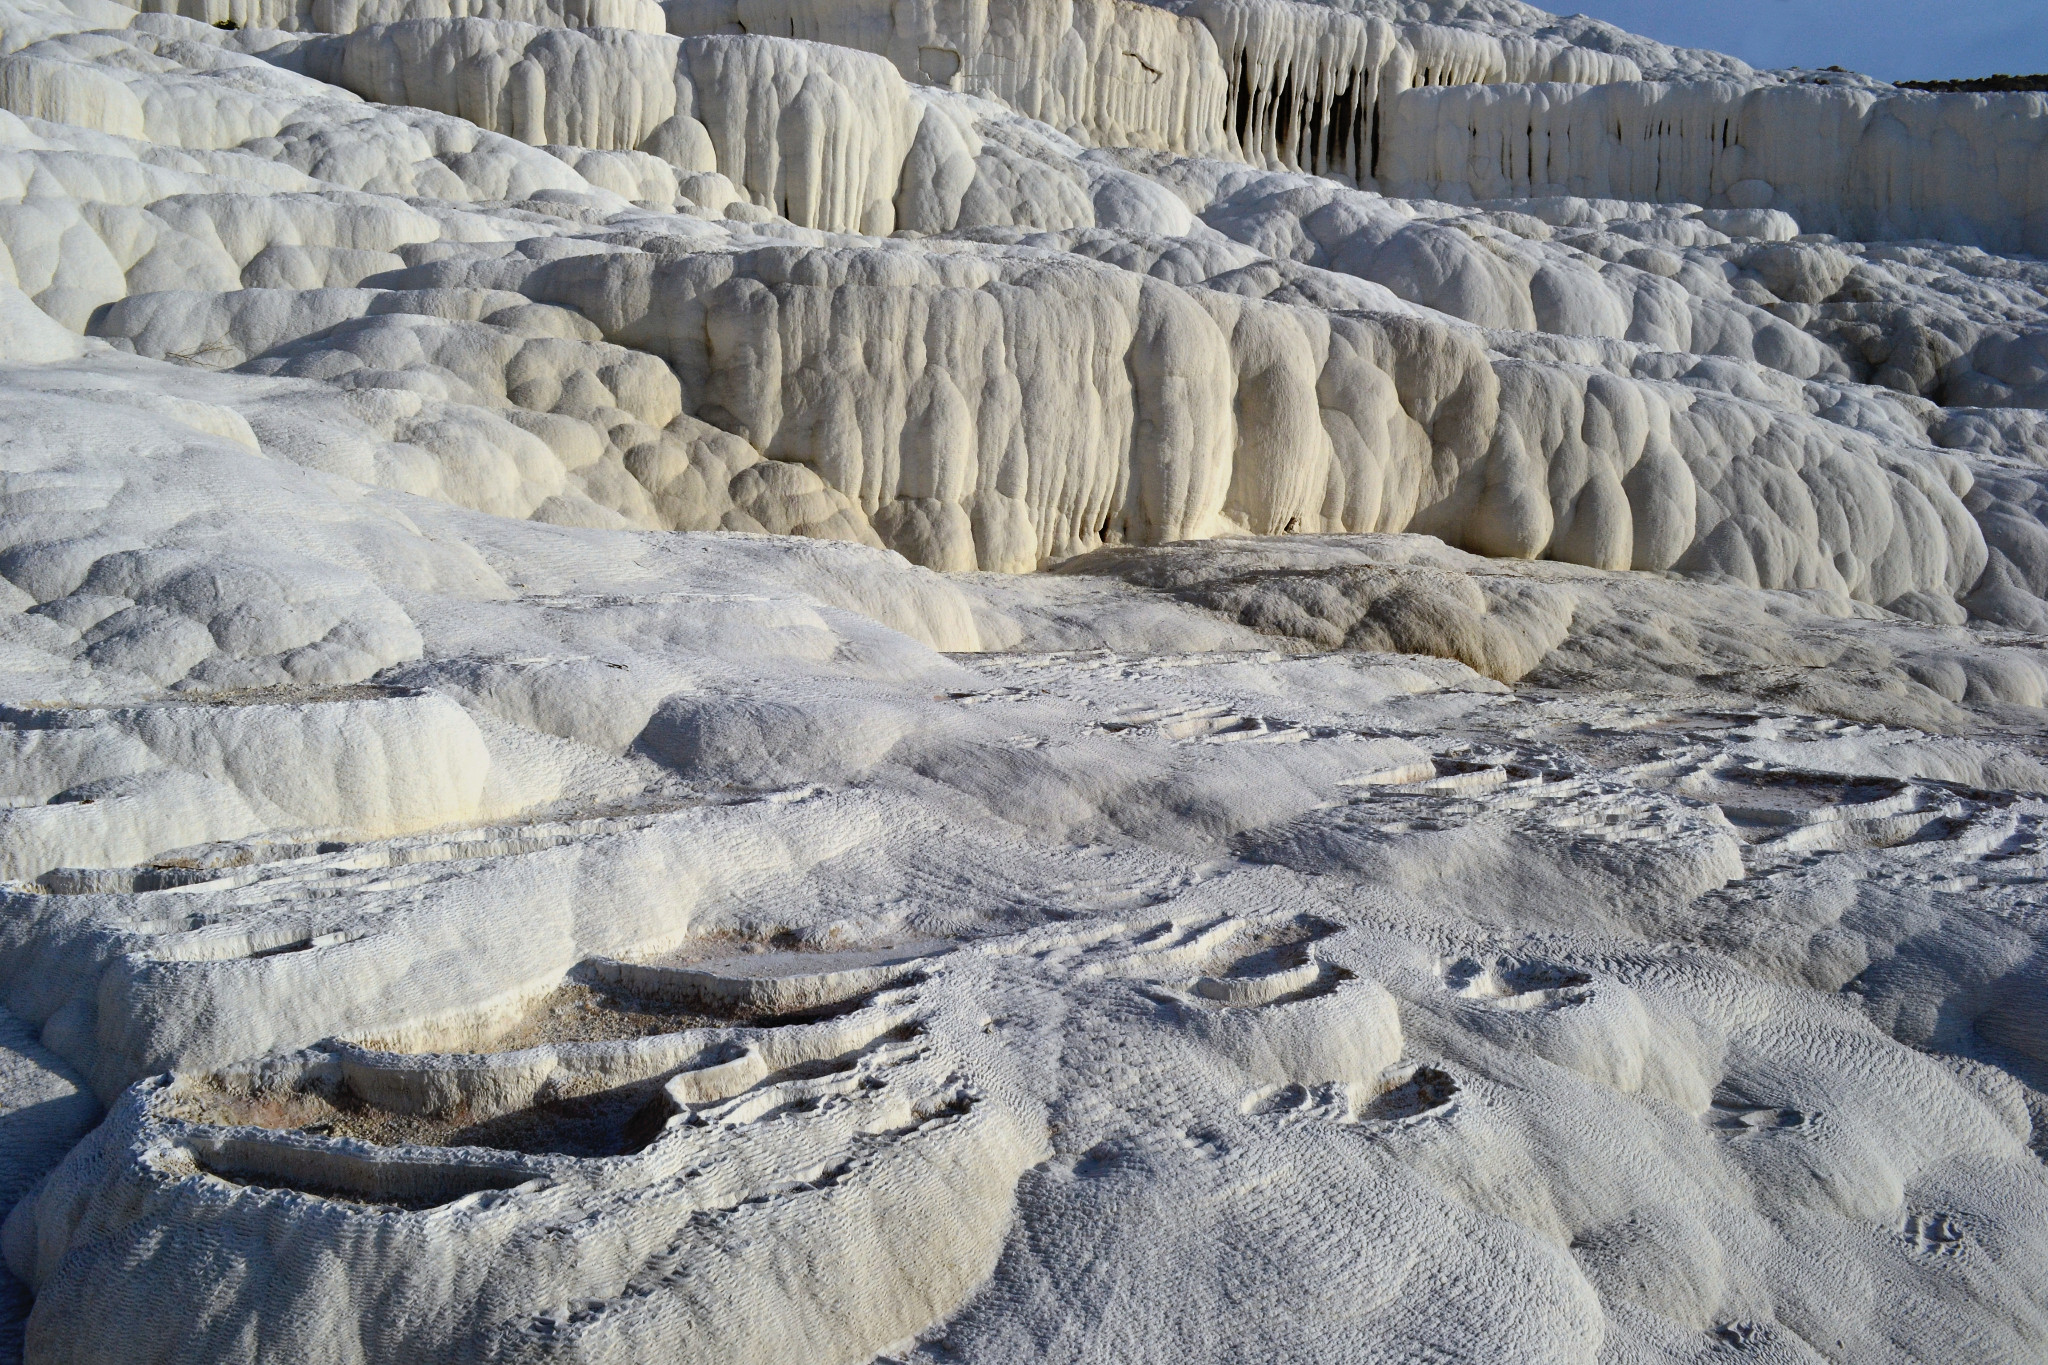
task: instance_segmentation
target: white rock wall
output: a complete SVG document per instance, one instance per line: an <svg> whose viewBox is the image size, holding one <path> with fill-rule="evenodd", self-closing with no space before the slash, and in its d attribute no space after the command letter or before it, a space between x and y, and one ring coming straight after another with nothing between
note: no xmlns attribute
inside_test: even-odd
<svg viewBox="0 0 2048 1365"><path fill-rule="evenodd" d="M894 228L893 202L921 112L888 64L841 47L746 38L685 40L612 29L552 29L482 19L450 19L372 26L309 51L308 70L380 102L434 108L533 145L555 144L606 151L646 150L685 173L718 171L781 217L808 227L885 234Z"/></svg>
<svg viewBox="0 0 2048 1365"><path fill-rule="evenodd" d="M1804 84L1789 86L1695 82L1678 84L1476 86L1406 91L1389 107L1378 183L1387 193L1471 199L1567 194L1790 211L1806 228L1861 239L1941 238L2009 252L2048 250L2048 98L2038 94L1956 95L1873 91Z"/></svg>
<svg viewBox="0 0 2048 1365"><path fill-rule="evenodd" d="M1185 0L1175 8L1197 19L1214 34L1229 85L1227 115L1234 152L1257 166L1313 172L1368 186L1376 177L1388 101L1408 88L1527 81L1598 83L1639 78L1641 72L1629 59L1557 41L1519 35L1505 36L1436 25L1398 25L1378 16L1286 0Z"/></svg>
<svg viewBox="0 0 2048 1365"><path fill-rule="evenodd" d="M1055 0L1055 4L1005 0L936 3L802 3L791 0L670 0L665 6L670 32L687 35L742 33L813 40L885 55L908 81L989 97L1091 145L1143 147L1201 155L1222 150L1223 74L1210 33L1199 23L1132 0Z"/></svg>
<svg viewBox="0 0 2048 1365"><path fill-rule="evenodd" d="M133 6L142 12L176 14L208 23L291 32L349 33L369 26L415 19L470 18L514 21L560 27L606 27L654 33L664 32L663 14L653 0L141 0Z"/></svg>
<svg viewBox="0 0 2048 1365"><path fill-rule="evenodd" d="M1426 321L1341 316L1204 289L1182 292L1125 272L1068 270L1044 276L1028 261L878 250L769 251L661 262L646 256L585 256L537 271L524 288L592 316L613 340L667 357L684 381L685 403L776 458L806 465L865 508L886 543L929 566L1025 568L1112 540L1143 544L1240 531L1421 529L1485 553L1634 568L1688 567L1770 587L1825 587L1872 601L1972 582L1983 567L1981 539L1949 480L1968 477L1935 461L1901 459L1828 426L1738 400L1586 369L1488 360L1473 335Z"/></svg>

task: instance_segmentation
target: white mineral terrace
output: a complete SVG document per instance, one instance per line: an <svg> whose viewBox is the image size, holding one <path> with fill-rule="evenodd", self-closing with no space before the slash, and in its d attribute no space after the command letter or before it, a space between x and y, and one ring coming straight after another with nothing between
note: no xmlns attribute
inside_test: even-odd
<svg viewBox="0 0 2048 1365"><path fill-rule="evenodd" d="M1778 72L1491 0L0 0L0 1365L1211 1365L1442 1361L1607 1365L2048 1360L2048 163L2048 94L1921 93L1846 72Z"/></svg>

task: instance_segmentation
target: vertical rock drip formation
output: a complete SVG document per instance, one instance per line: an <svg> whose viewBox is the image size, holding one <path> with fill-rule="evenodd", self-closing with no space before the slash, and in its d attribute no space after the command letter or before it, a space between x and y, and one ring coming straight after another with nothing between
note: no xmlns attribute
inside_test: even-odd
<svg viewBox="0 0 2048 1365"><path fill-rule="evenodd" d="M2048 95L1934 95L1863 84L1780 84L1712 68L1715 77L1646 84L1632 58L1543 34L1392 20L1294 0L1174 0L1161 8L1128 0L825 5L788 0L664 0L659 15L650 0L136 0L142 9L249 26L349 34L399 21L476 18L585 29L795 38L884 56L905 81L994 98L1087 144L1236 157L1259 167L1304 171L1396 195L1472 200L1563 195L1789 212L1810 228L1865 238L1938 237L2011 252L2048 249ZM430 108L520 106L487 126L525 140L559 142L527 107L580 68L538 52L499 97L483 94L503 73L476 47L468 95L451 99L445 83L416 92ZM88 71L0 70L12 106L60 112L99 106L95 125L129 136L141 127L128 99ZM835 70L799 101L799 124L859 122L879 88ZM811 168L858 152L812 144L820 133L798 132L791 164ZM860 207L792 221L857 230L877 221L872 195ZM650 151L687 162L701 154L701 143L680 128ZM358 63L352 87L397 98L404 83L366 76ZM775 208L777 171L744 180L757 202ZM779 101L808 81L781 67ZM749 138L766 134L758 118L743 122ZM639 142L581 143L621 151ZM883 125L897 121L884 94Z"/></svg>
<svg viewBox="0 0 2048 1365"><path fill-rule="evenodd" d="M906 80L992 98L1089 144L1211 154L1222 152L1223 74L1210 33L1199 23L1132 0L919 0L904 3L858 0L843 4L810 0L665 0L669 31L678 34L754 34L807 39L886 55Z"/></svg>
<svg viewBox="0 0 2048 1365"><path fill-rule="evenodd" d="M1404 88L1413 72L1413 54L1390 22L1317 6L1262 3L1258 0L1196 0L1187 8L1215 35L1229 81L1229 129L1237 154L1254 164L1304 171L1364 185L1375 175L1381 100L1387 88Z"/></svg>
<svg viewBox="0 0 2048 1365"><path fill-rule="evenodd" d="M313 73L379 102L434 108L533 145L553 144L607 151L646 150L685 172L719 171L780 217L822 229L885 234L894 228L893 201L920 114L894 70L877 58L841 47L757 38L683 39L614 29L560 29L480 19L446 19L376 25L310 47L306 63Z"/></svg>
<svg viewBox="0 0 2048 1365"><path fill-rule="evenodd" d="M655 0L131 0L142 13L176 14L207 23L292 32L348 33L371 26L414 19L477 18L576 28L605 27L653 33L665 32L663 16Z"/></svg>
<svg viewBox="0 0 2048 1365"><path fill-rule="evenodd" d="M1210 535L1220 530L1232 462L1231 365L1213 325L1180 291L1121 270L1037 271L1028 263L850 248L826 252L770 249L729 256L695 256L667 263L648 255L565 261L536 275L528 286L538 298L579 300L601 316L608 334L667 358L685 380L687 403L770 456L809 468L866 510L882 539L916 562L939 568L1027 570L1115 539L1150 543Z"/></svg>
<svg viewBox="0 0 2048 1365"><path fill-rule="evenodd" d="M708 132L715 163L694 168L718 170L780 216L800 225L878 235L895 229L894 203L904 162L923 113L886 63L839 47L765 40L689 40L681 41L682 73L686 71L697 115ZM687 162L658 142L648 149L682 165Z"/></svg>
<svg viewBox="0 0 2048 1365"><path fill-rule="evenodd" d="M1564 194L1786 210L1808 228L1864 239L1937 237L2003 251L2048 251L2048 97L2040 94L1942 95L1805 85L1759 86L1714 81L1660 84L1464 86L1410 90L1394 100L1387 116L1378 186L1390 194L1443 196L1463 200Z"/></svg>
<svg viewBox="0 0 2048 1365"><path fill-rule="evenodd" d="M777 459L806 467L865 510L884 543L930 568L1028 569L1109 543L1153 544L1225 532L1420 530L1488 555L1555 558L1599 567L1691 570L1765 587L1813 588L1871 601L1962 591L1984 568L1983 538L1939 463L1891 456L1877 443L1733 398L1591 370L1488 357L1476 332L1420 319L1333 313L1200 288L1187 291L1110 267L1045 269L1027 255L981 257L884 249L773 249L665 260L647 253L585 255L536 269L519 287L594 318L612 342L664 356L682 379L685 407ZM445 267L420 277L456 285L465 276Z"/></svg>
<svg viewBox="0 0 2048 1365"><path fill-rule="evenodd" d="M1381 17L1289 0L1176 0L1172 8L1197 20L1215 36L1228 84L1228 124L1234 152L1254 165L1307 172L1362 186L1375 179L1386 101L1410 88L1525 81L1596 82L1637 79L1641 71L1627 58L1532 37L1500 36L1437 25L1397 25Z"/></svg>

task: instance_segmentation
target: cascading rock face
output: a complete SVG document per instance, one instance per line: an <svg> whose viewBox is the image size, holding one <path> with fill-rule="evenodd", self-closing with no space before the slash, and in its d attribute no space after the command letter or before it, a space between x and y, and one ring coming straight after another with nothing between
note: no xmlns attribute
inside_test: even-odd
<svg viewBox="0 0 2048 1365"><path fill-rule="evenodd" d="M0 1279L0 1351L39 1365L493 1362L1071 1362L1762 1359L2039 1361L2048 1351L2048 937L2037 906L2048 863L2048 264L2048 127L2042 96L1910 93L1848 72L1768 72L1503 0L854 0L0 0Z"/></svg>
<svg viewBox="0 0 2048 1365"><path fill-rule="evenodd" d="M309 51L308 70L380 102L438 109L527 143L652 153L685 172L719 171L791 222L830 230L886 234L894 228L893 202L919 113L887 65L841 48L755 39L689 40L604 29L553 29L482 19L447 19L373 25Z"/></svg>
<svg viewBox="0 0 2048 1365"><path fill-rule="evenodd" d="M619 29L655 33L667 31L662 12L653 0L480 0L477 4L464 0L275 0L158 0L134 6L146 13L174 14L218 25L297 32L342 33L405 20L474 18L538 24L550 27Z"/></svg>
<svg viewBox="0 0 2048 1365"><path fill-rule="evenodd" d="M892 546L931 568L1027 568L1114 540L1153 544L1235 530L1428 530L1496 555L1555 558L1609 568L1709 568L1757 586L1819 588L1884 602L1923 589L1951 595L1982 572L1981 536L1939 469L1890 460L1874 445L1827 436L1807 421L1636 379L1488 359L1468 334L1406 320L1335 315L1209 291L1190 294L1100 267L1045 275L1036 262L901 253L768 250L743 256L692 255L665 266L646 254L585 256L538 270L523 287L538 297L580 308L620 343L667 357L686 384L688 404L775 458L807 465L862 504ZM848 345L853 338L902 337L900 351ZM1775 500L1747 496L1758 483L1775 484Z"/></svg>
<svg viewBox="0 0 2048 1365"><path fill-rule="evenodd" d="M799 4L784 0L672 0L663 6L670 32L680 34L753 34L804 39L878 53L888 58L907 81L984 96L1092 145L1143 147L1192 154L1219 152L1224 84L1215 41L1206 25L1128 0L1063 0L1048 4L1011 0L900 4Z"/></svg>
<svg viewBox="0 0 2048 1365"><path fill-rule="evenodd" d="M1280 0L1185 0L1177 6L1215 35L1229 83L1229 128L1237 152L1248 161L1370 185L1380 176L1383 124L1398 94L1414 87L1541 81L1594 84L1638 79L1642 72L1630 58L1567 44L1430 25L1398 26L1378 16Z"/></svg>
<svg viewBox="0 0 2048 1365"><path fill-rule="evenodd" d="M1883 239L1936 237L2001 251L2041 253L2048 247L2048 97L2036 94L1981 95L1972 107L1917 92L1845 90L1809 85L1748 88L1713 81L1667 85L1634 83L1580 87L1455 88L1410 91L1395 102L1377 182L1386 192L1484 199L1561 194L1782 208L1810 229Z"/></svg>

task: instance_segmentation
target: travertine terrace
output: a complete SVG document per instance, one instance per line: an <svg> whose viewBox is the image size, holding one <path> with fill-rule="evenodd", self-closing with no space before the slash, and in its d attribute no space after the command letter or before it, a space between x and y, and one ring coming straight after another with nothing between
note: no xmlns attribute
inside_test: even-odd
<svg viewBox="0 0 2048 1365"><path fill-rule="evenodd" d="M1503 0L143 0L0 0L0 1209L0 1342L35 1365L1211 1362L2037 1362L2048 1355L2048 136L2048 94L1913 92L1844 72L1768 72Z"/></svg>

